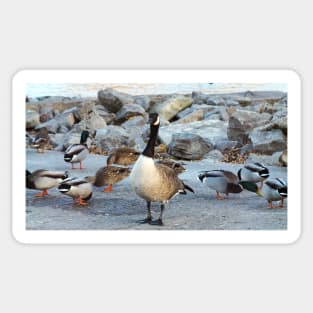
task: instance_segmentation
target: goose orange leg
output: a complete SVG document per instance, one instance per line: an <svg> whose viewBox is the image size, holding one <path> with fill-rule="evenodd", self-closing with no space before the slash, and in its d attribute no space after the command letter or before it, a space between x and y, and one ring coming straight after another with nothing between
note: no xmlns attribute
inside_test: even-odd
<svg viewBox="0 0 313 313"><path fill-rule="evenodd" d="M43 196L48 195L48 191L46 189L42 191L42 192L35 195L37 197L45 197Z"/></svg>
<svg viewBox="0 0 313 313"><path fill-rule="evenodd" d="M103 192L111 192L112 190L112 185L111 183L108 187L103 190Z"/></svg>

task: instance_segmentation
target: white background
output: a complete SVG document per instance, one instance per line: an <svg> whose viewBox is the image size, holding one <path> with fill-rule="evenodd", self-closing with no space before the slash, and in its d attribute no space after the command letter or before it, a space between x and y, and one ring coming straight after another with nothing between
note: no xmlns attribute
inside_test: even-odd
<svg viewBox="0 0 313 313"><path fill-rule="evenodd" d="M215 3L207 1L133 1L88 1L81 4L76 1L55 1L51 2L35 1L0 1L0 25L1 43L0 72L1 86L0 99L2 121L0 125L2 143L1 166L1 192L0 229L1 265L0 270L1 312L146 312L174 311L179 312L296 312L312 312L312 253L313 249L312 208L309 203L312 168L312 94L311 87L313 83L312 49L310 31L312 24L310 1L219 1ZM147 68L194 69L294 69L302 76L303 106L303 195L302 237L293 245L222 245L172 246L39 245L35 246L17 244L11 236L11 201L10 178L11 172L10 135L11 77L20 69L42 69L86 69L143 69Z"/></svg>

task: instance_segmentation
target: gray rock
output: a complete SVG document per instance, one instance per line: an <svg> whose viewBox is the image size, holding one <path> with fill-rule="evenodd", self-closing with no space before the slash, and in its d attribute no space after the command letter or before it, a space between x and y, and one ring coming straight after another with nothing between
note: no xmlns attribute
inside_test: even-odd
<svg viewBox="0 0 313 313"><path fill-rule="evenodd" d="M270 155L268 154L272 154L275 152L285 150L287 147L286 139L283 133L280 129L275 129L271 131L263 131L258 129L255 129L251 132L250 136L251 142L253 146L253 151L258 153L265 154Z"/></svg>
<svg viewBox="0 0 313 313"><path fill-rule="evenodd" d="M177 113L176 117L179 119L183 118L192 113L199 110L203 110L205 113L211 110L213 110L213 108L204 104L197 104L193 103L190 107L188 107L182 111L181 111L178 113Z"/></svg>
<svg viewBox="0 0 313 313"><path fill-rule="evenodd" d="M145 116L147 115L145 111L140 105L136 104L128 104L130 105L125 105L117 112L115 122L118 123L122 123L135 116Z"/></svg>
<svg viewBox="0 0 313 313"><path fill-rule="evenodd" d="M175 122L173 123L188 123L196 121L200 121L204 119L205 115L205 110L201 109L199 109L197 110L192 112L185 116L186 117L181 118Z"/></svg>
<svg viewBox="0 0 313 313"><path fill-rule="evenodd" d="M119 126L109 125L109 126L97 130L95 138L95 144L97 148L100 152L106 153L110 153L113 150L123 145L127 146L128 145L129 135L127 131L121 127Z"/></svg>
<svg viewBox="0 0 313 313"><path fill-rule="evenodd" d="M95 107L95 111L99 114L99 116L103 118L107 125L112 124L114 122L116 115L117 114L107 112L107 111L102 105L98 105Z"/></svg>
<svg viewBox="0 0 313 313"><path fill-rule="evenodd" d="M279 162L282 166L287 167L288 165L288 154L286 149L285 151L284 151L281 153L279 153Z"/></svg>
<svg viewBox="0 0 313 313"><path fill-rule="evenodd" d="M116 91L112 89L109 88L104 90L100 90L98 93L98 99L101 105L102 105L106 108L108 112L112 113L116 113L121 109L123 105L133 103L135 99L131 96L127 94Z"/></svg>
<svg viewBox="0 0 313 313"><path fill-rule="evenodd" d="M168 99L163 102L158 103L152 106L150 112L156 112L163 118L169 121L170 120L177 115L177 113L181 111L192 104L193 101L192 98L180 95L176 95Z"/></svg>
<svg viewBox="0 0 313 313"><path fill-rule="evenodd" d="M62 151L63 149L63 145L65 134L58 133L56 134L51 134L49 135L50 139L50 143L56 151Z"/></svg>
<svg viewBox="0 0 313 313"><path fill-rule="evenodd" d="M134 96L134 103L140 105L145 111L149 111L153 103L150 97L145 95L141 95L139 96Z"/></svg>
<svg viewBox="0 0 313 313"><path fill-rule="evenodd" d="M248 158L247 157L246 163L260 163L269 166L279 166L280 164L279 160L279 156L281 153L282 152L277 152L271 155L263 155L251 153Z"/></svg>
<svg viewBox="0 0 313 313"><path fill-rule="evenodd" d="M39 125L40 121L40 116L38 112L31 110L27 110L26 113L26 129L32 129Z"/></svg>
<svg viewBox="0 0 313 313"><path fill-rule="evenodd" d="M47 128L49 133L57 133L60 127L59 119L56 116L55 118L48 121L44 123L37 125L36 129L43 128L41 127L45 127ZM68 129L67 130L68 132Z"/></svg>
<svg viewBox="0 0 313 313"><path fill-rule="evenodd" d="M172 140L168 146L168 153L173 156L180 159L193 160L198 160L203 158L203 156L213 149L213 145L204 140L203 138L198 135L187 133L180 133L178 134L173 134Z"/></svg>
<svg viewBox="0 0 313 313"><path fill-rule="evenodd" d="M227 149L229 150L235 148L236 148L241 145L237 142L239 141L224 140L222 140L215 143L215 149L216 149L222 152Z"/></svg>
<svg viewBox="0 0 313 313"><path fill-rule="evenodd" d="M243 110L236 110L229 119L228 127L227 131L228 139L237 141L243 144L247 144L249 140L249 133L255 128L268 122L272 117L269 113L259 113Z"/></svg>
<svg viewBox="0 0 313 313"><path fill-rule="evenodd" d="M86 129L92 132L98 129L101 129L107 126L107 125L105 121L97 112L98 111L91 111L86 117L86 118L81 120L79 124L81 128L81 130L84 129Z"/></svg>
<svg viewBox="0 0 313 313"><path fill-rule="evenodd" d="M162 143L167 145L171 142L173 133L186 133L195 134L200 136L205 139L206 139L214 144L218 141L223 140L227 140L227 122L222 121L218 120L202 120L204 121L199 121L186 124L180 124L172 123L167 126L161 126L159 132L159 137Z"/></svg>
<svg viewBox="0 0 313 313"><path fill-rule="evenodd" d="M136 116L126 121L119 126L121 126L125 129L130 129L134 127L147 125L147 122L145 117L141 116Z"/></svg>
<svg viewBox="0 0 313 313"><path fill-rule="evenodd" d="M44 108L44 107L39 110L40 116L40 123L43 123L54 118L55 114L55 113L52 107L48 107Z"/></svg>
<svg viewBox="0 0 313 313"><path fill-rule="evenodd" d="M218 162L222 161L224 158L223 154L219 150L215 149L213 150L212 150L206 155L206 159L207 158L213 161Z"/></svg>

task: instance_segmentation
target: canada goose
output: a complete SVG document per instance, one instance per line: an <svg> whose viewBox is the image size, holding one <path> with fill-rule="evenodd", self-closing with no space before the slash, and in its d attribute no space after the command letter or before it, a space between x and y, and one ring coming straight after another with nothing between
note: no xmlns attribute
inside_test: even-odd
<svg viewBox="0 0 313 313"><path fill-rule="evenodd" d="M210 171L206 171L202 172L198 175L198 179L203 183L206 183L207 186L216 191L216 199L221 200L225 199L219 193L223 193L227 195L230 193L239 193L246 189L253 192L257 192L257 187L251 183L247 182L241 182L235 174L229 171L223 170L212 170Z"/></svg>
<svg viewBox="0 0 313 313"><path fill-rule="evenodd" d="M140 154L139 152L134 149L125 147L121 147L123 148L119 148L112 152L108 157L107 161L107 165L117 164L125 166L127 166L134 163L138 158Z"/></svg>
<svg viewBox="0 0 313 313"><path fill-rule="evenodd" d="M181 181L173 169L167 166L160 164L154 162L154 148L157 137L160 124L160 119L157 113L150 113L149 117L150 129L150 138L144 150L134 165L130 175L130 181L133 188L136 193L147 202L147 217L143 220L139 221L139 223L148 223L152 225L163 225L163 213L165 204L176 195L180 193L186 194L186 189L194 193L193 189L188 186ZM151 202L160 202L160 214L158 219L154 221L152 220L151 209Z"/></svg>
<svg viewBox="0 0 313 313"><path fill-rule="evenodd" d="M266 180L263 186L263 188L257 188L257 194L265 198L268 202L269 208L273 209L274 208L283 208L284 206L284 199L287 198L287 185L285 181L283 179L279 178L271 178L267 180ZM280 201L280 205L275 207L272 202L274 201ZM257 186L256 183L255 186Z"/></svg>
<svg viewBox="0 0 313 313"><path fill-rule="evenodd" d="M58 189L60 192L73 198L75 204L81 205L85 205L89 204L84 201L84 200L88 200L91 198L93 189L92 186L91 180L89 177L81 178L73 177L75 178L68 178L61 183L58 187Z"/></svg>
<svg viewBox="0 0 313 313"><path fill-rule="evenodd" d="M88 148L86 143L89 135L89 131L84 130L83 132L82 130L80 142L79 144L73 144L69 146L66 150L64 154L64 161L72 163L72 169L77 169L74 167L74 163L80 163L80 169L83 169L82 165L82 161L88 156L89 152Z"/></svg>
<svg viewBox="0 0 313 313"><path fill-rule="evenodd" d="M261 189L263 185L263 181L269 177L269 170L263 164L259 163L254 163L252 164L248 164L239 170L237 174L240 181L256 182L260 182L260 187Z"/></svg>
<svg viewBox="0 0 313 313"><path fill-rule="evenodd" d="M104 166L106 167L102 167L98 170L97 170L93 184L97 187L108 185L108 187L102 191L107 192L113 191L112 190L112 186L125 178L129 176L130 172L129 168L114 166Z"/></svg>
<svg viewBox="0 0 313 313"><path fill-rule="evenodd" d="M48 189L55 187L65 179L68 177L68 172L60 171L54 171L42 169L40 169L31 173L30 171L26 170L26 187L30 189L42 190L42 192L35 195L37 197L43 197L48 194Z"/></svg>

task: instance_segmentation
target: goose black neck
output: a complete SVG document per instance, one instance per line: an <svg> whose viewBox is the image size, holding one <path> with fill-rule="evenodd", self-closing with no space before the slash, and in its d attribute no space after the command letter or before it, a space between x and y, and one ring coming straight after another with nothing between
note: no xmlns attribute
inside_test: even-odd
<svg viewBox="0 0 313 313"><path fill-rule="evenodd" d="M150 137L146 147L143 152L142 154L145 156L152 158L154 158L154 148L158 133L159 128L159 124L157 125L151 125L150 128Z"/></svg>

